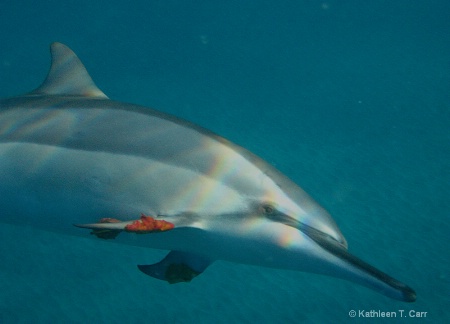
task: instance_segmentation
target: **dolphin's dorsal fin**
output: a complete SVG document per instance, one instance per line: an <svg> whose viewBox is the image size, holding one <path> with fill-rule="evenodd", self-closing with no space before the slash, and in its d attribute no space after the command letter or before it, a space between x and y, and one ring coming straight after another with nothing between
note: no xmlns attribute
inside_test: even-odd
<svg viewBox="0 0 450 324"><path fill-rule="evenodd" d="M108 98L94 83L83 64L72 50L63 44L56 42L51 44L51 54L52 60L50 70L44 82L36 89L29 94L32 95L59 95L80 96L93 98L106 99Z"/></svg>

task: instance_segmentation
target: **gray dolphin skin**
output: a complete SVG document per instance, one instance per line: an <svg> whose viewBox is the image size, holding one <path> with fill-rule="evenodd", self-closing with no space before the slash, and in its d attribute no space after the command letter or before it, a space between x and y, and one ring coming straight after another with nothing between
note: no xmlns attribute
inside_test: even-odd
<svg viewBox="0 0 450 324"><path fill-rule="evenodd" d="M79 235L96 237L130 245L170 250L169 254L157 264L137 266L147 275L172 283L189 281L201 273L215 260L227 260L233 262L316 273L340 278L365 286L391 298L412 303L417 298L414 290L349 253L346 240L328 213L295 184L267 163L250 152L205 129L170 115L144 107L110 100L93 82L82 63L70 49L61 43L52 43L51 48L52 62L49 74L41 86L28 94L0 100L0 218L2 222Z"/></svg>

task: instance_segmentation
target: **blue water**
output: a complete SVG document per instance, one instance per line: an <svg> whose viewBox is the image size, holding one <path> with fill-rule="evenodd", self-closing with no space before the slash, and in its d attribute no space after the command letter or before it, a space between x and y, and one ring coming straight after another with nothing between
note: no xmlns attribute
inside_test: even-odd
<svg viewBox="0 0 450 324"><path fill-rule="evenodd" d="M450 1L432 1L193 1L17 1L5 0L0 3L0 98L30 91L41 83L49 67L48 45L55 40L67 44L79 55L99 87L113 99L141 104L174 114L204 126L251 150L273 164L300 185L329 210L349 242L350 251L413 287L417 293L417 302L410 304L395 301L345 281L305 273L218 262L189 284L170 285L144 276L134 265L158 261L166 252L117 245L107 242L77 238L0 223L0 323L96 322L101 323L305 323L368 322L363 318L349 318L349 310L404 311L405 318L388 319L387 322L425 322L442 323L450 321L450 263L449 259L450 165ZM409 310L427 312L425 319L409 318Z"/></svg>

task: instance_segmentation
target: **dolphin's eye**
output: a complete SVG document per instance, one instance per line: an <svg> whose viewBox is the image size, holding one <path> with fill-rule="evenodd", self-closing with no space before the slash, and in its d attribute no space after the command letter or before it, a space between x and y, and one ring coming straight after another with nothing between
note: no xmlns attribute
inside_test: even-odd
<svg viewBox="0 0 450 324"><path fill-rule="evenodd" d="M275 211L275 207L269 204L265 204L261 206L261 211L266 215L272 215Z"/></svg>

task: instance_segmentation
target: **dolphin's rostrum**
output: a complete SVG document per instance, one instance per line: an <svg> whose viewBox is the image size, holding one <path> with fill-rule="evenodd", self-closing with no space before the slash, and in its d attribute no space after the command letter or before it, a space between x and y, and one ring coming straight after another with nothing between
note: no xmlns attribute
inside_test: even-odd
<svg viewBox="0 0 450 324"><path fill-rule="evenodd" d="M150 276L170 282L189 281L202 272L216 259L317 273L338 277L363 285L392 298L412 303L417 297L412 289L348 253L347 242L328 213L295 184L271 166L250 152L201 127L155 110L111 100L97 87L76 55L63 44L55 43L51 45L52 61L50 72L42 85L30 93L0 101L0 203L2 222L25 224L82 236L85 232L71 225L88 228L98 237L133 245L171 250L164 260L152 265L140 265L139 269Z"/></svg>

